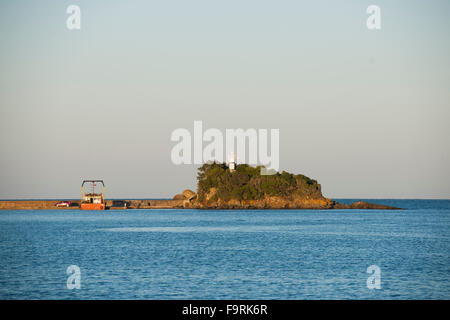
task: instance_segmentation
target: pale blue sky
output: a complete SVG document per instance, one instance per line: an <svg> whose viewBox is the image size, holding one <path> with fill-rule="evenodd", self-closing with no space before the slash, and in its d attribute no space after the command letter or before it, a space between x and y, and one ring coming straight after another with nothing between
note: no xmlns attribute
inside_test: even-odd
<svg viewBox="0 0 450 320"><path fill-rule="evenodd" d="M193 120L202 120L205 128L280 128L280 169L307 175L319 181L326 197L449 198L450 192L450 35L450 1L444 1L188 1L19 1L0 2L0 148L0 198L77 198L82 178L100 178L106 181L108 197L170 197L186 188L196 189L196 166L174 166L170 160L170 133L177 128L193 129ZM366 7L371 4L381 6L382 30L372 32L366 28ZM66 8L71 4L80 5L82 16L80 31L66 30Z"/></svg>

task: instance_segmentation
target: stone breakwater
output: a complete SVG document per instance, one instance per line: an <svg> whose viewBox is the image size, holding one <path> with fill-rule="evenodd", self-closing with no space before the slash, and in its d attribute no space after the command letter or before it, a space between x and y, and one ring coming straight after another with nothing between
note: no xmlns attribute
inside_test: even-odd
<svg viewBox="0 0 450 320"><path fill-rule="evenodd" d="M58 207L55 205L64 200L0 200L0 210L58 210L79 209L80 201L76 200L70 201L70 207ZM184 200L151 200L106 200L106 206L107 210L122 209L150 209L179 208L183 208Z"/></svg>

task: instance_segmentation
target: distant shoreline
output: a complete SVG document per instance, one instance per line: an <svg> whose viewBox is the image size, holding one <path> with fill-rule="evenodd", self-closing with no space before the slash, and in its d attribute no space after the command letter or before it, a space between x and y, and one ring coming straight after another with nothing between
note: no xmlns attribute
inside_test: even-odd
<svg viewBox="0 0 450 320"><path fill-rule="evenodd" d="M258 209L265 210L277 210L281 209L292 210L298 209L313 210L344 209L367 209L398 210L399 208L377 204L373 204L360 201L349 205L335 202L334 206L329 208L325 207L285 207L256 207L251 206L245 207L220 207L210 208L208 207L200 208L190 205L189 200L157 199L122 199L118 200L114 199L106 200L106 206L107 210L123 210L146 209L192 209L235 210L254 210ZM70 200L54 199L52 200L0 200L0 210L67 210L80 209L80 200ZM69 207L57 207L56 205L62 201L70 201Z"/></svg>

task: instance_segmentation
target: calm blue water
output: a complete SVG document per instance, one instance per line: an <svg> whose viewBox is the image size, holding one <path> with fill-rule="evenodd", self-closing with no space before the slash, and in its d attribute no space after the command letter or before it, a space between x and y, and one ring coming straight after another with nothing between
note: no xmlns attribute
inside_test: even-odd
<svg viewBox="0 0 450 320"><path fill-rule="evenodd" d="M450 299L450 200L370 200L376 202L407 208L401 211L353 210L273 210L261 211L139 210L95 212L69 211L0 211L0 299ZM78 265L81 270L81 289L68 290L66 286L67 277L66 270L69 265ZM381 289L367 289L367 267L376 264L381 268Z"/></svg>

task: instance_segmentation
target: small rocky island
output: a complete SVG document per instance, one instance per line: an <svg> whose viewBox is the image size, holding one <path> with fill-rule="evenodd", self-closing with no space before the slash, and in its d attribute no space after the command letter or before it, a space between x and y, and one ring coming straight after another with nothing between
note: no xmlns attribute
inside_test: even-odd
<svg viewBox="0 0 450 320"><path fill-rule="evenodd" d="M271 175L261 175L262 166L254 167L242 163L231 170L225 163L208 163L199 168L198 177L198 188L197 193L187 189L181 194L175 196L173 200L183 200L183 207L188 208L211 209L400 209L393 207L360 201L350 204L345 204L326 198L322 195L320 183L301 174L294 175L285 171Z"/></svg>

